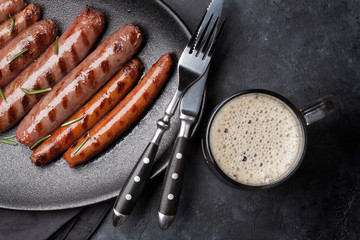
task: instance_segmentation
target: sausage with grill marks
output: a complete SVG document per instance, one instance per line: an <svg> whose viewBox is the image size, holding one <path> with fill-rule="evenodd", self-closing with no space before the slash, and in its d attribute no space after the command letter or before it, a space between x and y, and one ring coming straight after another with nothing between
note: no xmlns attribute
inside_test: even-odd
<svg viewBox="0 0 360 240"><path fill-rule="evenodd" d="M125 65L123 69L117 74L88 102L75 114L66 121L76 120L74 119L82 119L65 127L59 127L50 137L34 150L31 156L31 160L35 165L40 166L49 162L67 150L72 144L106 115L111 109L115 107L132 87L135 83L142 70L143 66L140 60L136 59L132 59L129 63Z"/></svg>
<svg viewBox="0 0 360 240"><path fill-rule="evenodd" d="M9 18L8 14L14 15L23 9L27 4L24 0L0 0L0 23L3 22Z"/></svg>
<svg viewBox="0 0 360 240"><path fill-rule="evenodd" d="M52 132L81 107L117 72L129 61L140 48L143 39L139 28L131 24L127 24L119 29L100 44L91 54L66 76L63 80L36 105L23 120L19 125L17 131L17 140L21 143L27 146L31 146L38 140Z"/></svg>
<svg viewBox="0 0 360 240"><path fill-rule="evenodd" d="M13 30L11 34L10 35L12 21L10 19L0 25L0 48L2 48L5 44L16 36L39 19L41 15L41 10L39 6L32 4L30 4L24 9L13 17L15 22Z"/></svg>
<svg viewBox="0 0 360 240"><path fill-rule="evenodd" d="M135 122L155 98L170 74L172 63L170 54L164 54L135 87L116 107L86 134L82 136L79 140L66 151L63 157L68 163L71 168L90 159L103 150L129 128L133 122ZM83 143L83 145L75 155L72 153ZM88 137L88 141L84 142Z"/></svg>
<svg viewBox="0 0 360 240"><path fill-rule="evenodd" d="M104 15L100 12L87 6L74 20L67 30L62 34L58 40L58 53L54 55L54 43L38 58L36 62L32 64L26 69L12 82L5 88L3 92L6 98L6 102L0 97L0 132L4 131L19 121L45 94L29 95L22 92L20 88L24 88L30 90L35 90L48 88L53 86L57 83L87 55L103 30L105 22Z"/></svg>
<svg viewBox="0 0 360 240"><path fill-rule="evenodd" d="M37 22L14 38L11 42L1 49L0 50L0 88L2 88L8 84L28 66L41 55L41 54L55 39L58 33L58 29L54 22L50 20L42 20ZM27 49L28 50L14 59L13 58L22 51Z"/></svg>

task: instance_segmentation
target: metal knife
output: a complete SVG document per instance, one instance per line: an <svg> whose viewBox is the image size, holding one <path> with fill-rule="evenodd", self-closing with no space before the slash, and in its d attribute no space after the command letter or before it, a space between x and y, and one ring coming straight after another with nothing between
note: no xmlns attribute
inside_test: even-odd
<svg viewBox="0 0 360 240"><path fill-rule="evenodd" d="M205 89L208 72L206 72L201 79L197 82L187 91L182 99L180 109L180 117L181 123L179 132L175 142L165 176L162 188L161 199L158 212L159 224L161 229L165 230L171 225L175 217L180 197L184 173L185 162L187 158L191 134L193 125L197 120L202 102L204 89Z"/></svg>

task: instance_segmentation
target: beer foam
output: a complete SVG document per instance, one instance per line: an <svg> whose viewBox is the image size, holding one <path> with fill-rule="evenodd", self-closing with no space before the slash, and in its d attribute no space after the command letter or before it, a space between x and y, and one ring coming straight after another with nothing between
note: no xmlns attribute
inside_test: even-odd
<svg viewBox="0 0 360 240"><path fill-rule="evenodd" d="M214 118L210 130L209 140L211 152L217 164L224 173L232 179L242 184L254 186L260 186L270 184L279 181L288 175L296 166L301 156L304 149L304 134L300 120L289 106L279 99L267 94L259 93L250 93L241 95L231 100L220 109Z"/></svg>

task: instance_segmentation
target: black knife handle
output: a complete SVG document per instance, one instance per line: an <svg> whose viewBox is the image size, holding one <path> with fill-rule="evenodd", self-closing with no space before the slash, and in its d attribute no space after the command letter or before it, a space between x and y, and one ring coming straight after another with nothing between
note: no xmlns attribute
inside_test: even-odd
<svg viewBox="0 0 360 240"><path fill-rule="evenodd" d="M158 146L154 143L150 142L147 146L144 152L133 169L131 173L128 177L124 185L121 190L119 195L114 205L114 209L119 213L123 215L130 215L134 207L146 184L150 176L152 168L158 148Z"/></svg>
<svg viewBox="0 0 360 240"><path fill-rule="evenodd" d="M167 216L175 216L178 206L181 193L182 186L184 175L185 162L187 158L188 148L190 140L184 137L177 137L174 146L166 173L162 188L161 200L159 207L159 212Z"/></svg>

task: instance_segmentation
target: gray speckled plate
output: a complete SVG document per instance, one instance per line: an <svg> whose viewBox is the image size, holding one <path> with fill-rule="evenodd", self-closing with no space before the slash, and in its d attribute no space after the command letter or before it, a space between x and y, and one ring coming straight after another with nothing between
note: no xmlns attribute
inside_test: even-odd
<svg viewBox="0 0 360 240"><path fill-rule="evenodd" d="M52 210L78 207L102 201L116 196L125 179L151 138L156 128L156 120L162 116L166 107L177 87L176 68L174 68L173 74L159 96L146 113L119 139L104 152L89 162L73 169L69 168L64 159L59 159L43 167L37 167L32 164L29 158L31 154L29 148L20 145L15 147L3 144L0 145L0 207L5 208L24 210ZM30 3L39 4L43 12L43 18L50 18L56 22L61 32L65 31L77 14L87 5L99 10L105 14L107 23L104 33L99 43L121 26L129 22L140 26L145 36L146 44L137 56L144 62L145 72L152 66L163 53L169 52L173 54L176 63L189 37L189 33L185 26L173 12L160 1L134 0L104 0L100 1L64 0L60 1L40 0L35 0ZM164 137L157 156L163 155L171 144L176 135L179 124L178 116L174 115L172 123L172 127ZM154 176L162 171L166 164L166 159L160 159L155 167ZM17 125L11 129L1 134L0 137L15 134Z"/></svg>

